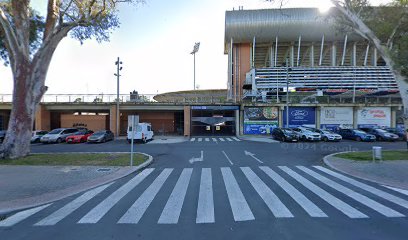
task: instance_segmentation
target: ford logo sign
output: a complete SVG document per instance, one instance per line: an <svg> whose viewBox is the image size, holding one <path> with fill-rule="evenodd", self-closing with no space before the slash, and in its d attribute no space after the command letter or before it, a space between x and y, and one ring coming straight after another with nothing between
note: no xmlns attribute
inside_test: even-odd
<svg viewBox="0 0 408 240"><path fill-rule="evenodd" d="M291 112L291 115L295 117L299 117L301 116L306 117L308 115L308 111L304 110L295 110Z"/></svg>

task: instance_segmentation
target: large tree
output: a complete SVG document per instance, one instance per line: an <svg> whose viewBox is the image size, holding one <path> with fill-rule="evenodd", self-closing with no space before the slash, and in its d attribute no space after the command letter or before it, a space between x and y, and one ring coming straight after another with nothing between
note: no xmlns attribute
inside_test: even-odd
<svg viewBox="0 0 408 240"><path fill-rule="evenodd" d="M47 90L45 83L47 73L53 54L61 40L69 34L80 41L93 38L99 41L109 40L109 33L120 25L117 16L119 3L135 3L145 2L141 0L48 0L46 16L42 16L31 8L29 0L9 0L0 2L0 55L11 68L13 76L13 90L12 109L6 137L0 149L0 158L15 158L25 156L29 153L31 133L37 107L42 97Z"/></svg>

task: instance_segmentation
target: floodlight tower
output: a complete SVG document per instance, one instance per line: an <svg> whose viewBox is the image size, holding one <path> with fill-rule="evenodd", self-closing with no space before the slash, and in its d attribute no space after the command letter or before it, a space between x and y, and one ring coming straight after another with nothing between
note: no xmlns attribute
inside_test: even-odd
<svg viewBox="0 0 408 240"><path fill-rule="evenodd" d="M198 51L199 50L200 42L196 42L198 43L195 43L193 50L190 54L192 54L194 57L194 89L193 87L194 91L196 89L195 80L195 71L196 73L195 68L195 55Z"/></svg>

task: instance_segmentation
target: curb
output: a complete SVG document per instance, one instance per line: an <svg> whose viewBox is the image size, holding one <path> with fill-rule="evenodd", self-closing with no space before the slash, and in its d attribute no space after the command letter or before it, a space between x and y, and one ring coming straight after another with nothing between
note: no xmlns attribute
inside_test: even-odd
<svg viewBox="0 0 408 240"><path fill-rule="evenodd" d="M121 167L122 171L120 170L114 173L92 180L58 191L53 192L45 193L41 195L23 199L17 199L1 203L0 205L13 205L13 203L17 205L20 203L20 206L16 207L11 207L0 209L0 219L5 216L13 212L35 207L39 206L60 200L91 189L117 180L125 177L150 165L153 161L153 157L145 153L135 152L136 153L144 155L149 158L143 163L137 166L132 167L128 166L124 167Z"/></svg>
<svg viewBox="0 0 408 240"><path fill-rule="evenodd" d="M383 185L385 185L393 187L400 188L399 186L394 186L377 181L376 180L350 173L334 166L330 161L330 158L337 154L354 152L356 151L346 151L344 152L333 153L325 156L324 155L323 160L324 164L330 168L347 175L350 176L367 181L372 182L370 183L375 183L382 186ZM349 160L352 161L354 160ZM347 160L346 158L345 160Z"/></svg>

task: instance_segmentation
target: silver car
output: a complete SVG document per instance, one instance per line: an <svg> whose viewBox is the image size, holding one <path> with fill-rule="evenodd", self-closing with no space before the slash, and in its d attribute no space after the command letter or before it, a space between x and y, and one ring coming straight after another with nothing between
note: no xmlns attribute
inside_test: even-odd
<svg viewBox="0 0 408 240"><path fill-rule="evenodd" d="M66 137L70 136L79 131L75 128L58 128L53 130L41 137L40 142L43 143L60 143L65 141Z"/></svg>

